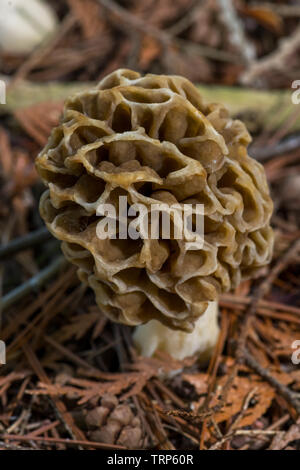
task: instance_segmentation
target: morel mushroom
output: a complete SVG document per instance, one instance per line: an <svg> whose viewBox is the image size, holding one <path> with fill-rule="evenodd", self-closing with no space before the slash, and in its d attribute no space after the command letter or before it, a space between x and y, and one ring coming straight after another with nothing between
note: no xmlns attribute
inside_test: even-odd
<svg viewBox="0 0 300 470"><path fill-rule="evenodd" d="M134 71L121 69L105 77L96 88L76 94L67 100L60 125L53 130L48 143L37 159L37 170L49 189L42 196L40 204L41 215L54 236L63 241L62 248L68 260L77 265L79 278L93 289L99 306L111 320L129 325L140 325L135 335L136 343L143 354L152 354L156 347L168 351L178 358L198 351L202 356L210 353L218 338L217 309L218 295L235 287L243 280L254 276L272 259L273 233L269 223L272 211L272 205L263 167L246 153L251 138L243 123L230 118L226 109L220 104L206 104L197 90L188 80L178 76L148 75L142 76ZM204 243L196 247L184 238L144 238L141 231L138 239L109 238L103 239L97 235L97 227L104 215L98 212L101 205L109 203L118 209L121 195L127 197L128 208L137 203L143 204L149 212L153 205L161 202L170 205L176 202L179 206L201 204L204 208Z"/></svg>

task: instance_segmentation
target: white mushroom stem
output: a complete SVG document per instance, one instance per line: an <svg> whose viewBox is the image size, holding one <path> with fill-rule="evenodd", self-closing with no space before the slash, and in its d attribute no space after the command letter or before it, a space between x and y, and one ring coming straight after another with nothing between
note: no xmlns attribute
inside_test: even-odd
<svg viewBox="0 0 300 470"><path fill-rule="evenodd" d="M205 312L199 318L196 322L194 329L191 333L187 333L171 329L165 326L156 320L152 320L145 324L137 327L133 337L135 345L141 355L147 357L151 357L157 349L166 352L176 359L183 359L196 353L199 353L199 359L204 361L209 359L216 344L219 336L218 315L218 301L210 302Z"/></svg>

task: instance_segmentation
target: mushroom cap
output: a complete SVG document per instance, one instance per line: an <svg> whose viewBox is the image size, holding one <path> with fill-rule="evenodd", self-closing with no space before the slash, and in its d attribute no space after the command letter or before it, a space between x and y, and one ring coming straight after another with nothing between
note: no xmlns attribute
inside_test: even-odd
<svg viewBox="0 0 300 470"><path fill-rule="evenodd" d="M273 207L263 167L246 153L251 138L242 121L231 119L226 109L220 104L205 103L195 86L183 77L148 74L144 76L130 70L120 69L104 78L97 87L70 97L66 102L60 125L52 131L49 142L36 159L37 170L49 189L41 197L40 208L42 216L53 235L63 242L62 247L67 259L77 266L79 278L94 290L98 306L114 321L136 326L155 318L170 328L191 331L197 318L204 312L209 302L217 299L219 294L235 287L243 280L257 275L261 268L270 262L273 246L273 232L269 224ZM119 196L127 196L128 206L141 202L149 209L161 201L167 204L204 204L204 243L196 249L185 239L128 239L98 239L97 224L103 218L96 212L100 204L109 203L118 208Z"/></svg>

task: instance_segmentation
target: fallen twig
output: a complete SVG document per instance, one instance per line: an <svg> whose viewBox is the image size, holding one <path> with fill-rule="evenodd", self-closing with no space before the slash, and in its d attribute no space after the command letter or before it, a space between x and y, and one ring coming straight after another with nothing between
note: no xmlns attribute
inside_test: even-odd
<svg viewBox="0 0 300 470"><path fill-rule="evenodd" d="M27 234L24 236L13 240L9 243L0 247L0 260L5 259L23 250L31 248L52 238L51 234L47 228L43 227L43 228Z"/></svg>
<svg viewBox="0 0 300 470"><path fill-rule="evenodd" d="M233 46L240 52L241 56L246 64L250 63L255 59L256 55L255 47L254 47L246 36L241 22L238 16L234 6L231 0L218 0L218 2L221 12L220 16L222 21L226 27L228 31L230 40Z"/></svg>
<svg viewBox="0 0 300 470"><path fill-rule="evenodd" d="M157 39L165 46L173 44L183 47L186 47L202 56L211 58L216 60L232 62L241 62L235 55L228 52L219 50L211 47L193 43L182 39L176 38L169 34L168 32L160 30L131 13L113 0L97 0L103 7L121 20L119 27L128 29L129 26L134 29ZM124 26L126 22L128 26Z"/></svg>
<svg viewBox="0 0 300 470"><path fill-rule="evenodd" d="M252 63L252 64L244 73L241 78L241 82L247 85L254 84L257 80L261 80L266 72L270 72L278 70L284 72L286 63L289 58L300 46L300 26L298 26L291 36L282 40L278 49L274 52L263 58Z"/></svg>
<svg viewBox="0 0 300 470"><path fill-rule="evenodd" d="M46 268L42 270L36 275L17 288L5 295L0 301L0 308L3 311L36 289L41 287L59 271L63 267L67 266L67 262L63 256L59 256Z"/></svg>
<svg viewBox="0 0 300 470"><path fill-rule="evenodd" d="M89 441L81 440L73 440L57 438L41 437L36 436L36 437L13 435L8 435L4 434L0 436L1 439L10 441L31 442L38 442L48 444L64 444L67 446L80 446L84 447L100 449L105 450L126 450L126 448L122 446Z"/></svg>
<svg viewBox="0 0 300 470"><path fill-rule="evenodd" d="M300 135L294 135L286 139L281 142L279 142L274 146L263 146L265 147L251 146L249 149L249 154L254 158L260 161L266 161L276 156L280 155L297 150L300 146Z"/></svg>
<svg viewBox="0 0 300 470"><path fill-rule="evenodd" d="M243 357L247 365L253 369L259 376L267 381L270 385L274 387L279 394L284 397L291 406L296 410L298 415L300 415L300 393L296 393L291 390L286 386L282 384L275 378L271 374L267 369L263 368L247 350L243 350Z"/></svg>

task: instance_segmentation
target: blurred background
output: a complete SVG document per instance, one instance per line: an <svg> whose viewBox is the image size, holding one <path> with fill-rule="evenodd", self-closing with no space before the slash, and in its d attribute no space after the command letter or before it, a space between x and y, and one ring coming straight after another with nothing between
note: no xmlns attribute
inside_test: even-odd
<svg viewBox="0 0 300 470"><path fill-rule="evenodd" d="M71 81L84 81L97 80L118 67L134 68L144 72L176 74L183 74L192 81L198 83L219 83L228 85L245 84L267 88L279 88L290 87L291 80L299 78L299 2L293 0L264 2L233 0L119 0L46 0L11 1L1 0L1 73L11 76L41 82L52 80ZM35 50L33 58L31 52L48 35L43 52Z"/></svg>
<svg viewBox="0 0 300 470"><path fill-rule="evenodd" d="M233 363L241 316L252 298L252 283L244 283L237 291L221 298L223 339L208 369L200 370L195 361L178 367L189 367L187 373L166 382L160 379L160 370L171 365L162 357L153 362L137 358L131 347L129 329L109 323L96 308L92 293L79 283L74 269L62 261L59 245L44 228L38 212L39 198L44 189L34 168L35 157L45 144L52 128L58 123L64 100L69 94L92 86L103 77L118 68L130 68L145 73L184 75L196 85L207 100L224 103L235 117L244 120L253 137L248 153L264 165L275 205L273 224L276 235L274 262L280 265L277 277L270 282L269 293L258 310L259 319L249 331L248 348L261 366L273 372L280 382L300 390L299 370L290 363L291 345L294 339L299 339L300 292L299 285L299 250L294 248L291 259L285 253L300 239L300 95L296 93L300 86L300 1L203 0L0 0L0 80L6 85L6 103L0 104L0 246L0 339L6 340L8 364L0 369L0 448L39 447L42 441L33 442L31 432L37 437L43 436L44 448L66 448L71 444L60 440L71 438L89 445L86 439L103 443L104 436L92 436L75 420L82 410L93 409L102 395L108 391L116 395L123 404L134 408L143 424L140 438L124 446L136 448L183 449L216 446L219 438L209 426L193 425L185 415L175 419L166 415L166 410L183 409L191 398L201 408L205 395L214 388L217 378L223 383ZM246 420L240 419L240 426L252 430L271 430L263 439L257 434L227 437L219 448L228 448L287 448L290 441L300 442L299 422L295 435L295 409L277 388L259 380L257 373L245 367L232 393L235 404L229 404L226 411L215 416L223 434L243 405L254 384L260 390ZM292 439L278 442L272 428L286 434L292 430ZM107 445L117 445L115 436L106 435Z"/></svg>

